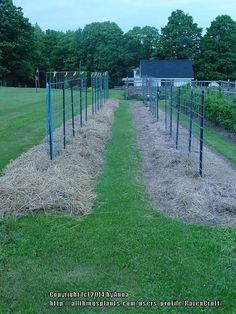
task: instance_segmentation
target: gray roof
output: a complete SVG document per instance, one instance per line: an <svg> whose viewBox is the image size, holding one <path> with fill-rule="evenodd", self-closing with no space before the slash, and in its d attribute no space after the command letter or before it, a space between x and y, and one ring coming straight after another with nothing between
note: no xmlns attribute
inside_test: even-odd
<svg viewBox="0 0 236 314"><path fill-rule="evenodd" d="M148 77L168 79L169 78L194 78L193 68L192 63L192 61L187 59L183 59L185 60L140 60L141 77Z"/></svg>

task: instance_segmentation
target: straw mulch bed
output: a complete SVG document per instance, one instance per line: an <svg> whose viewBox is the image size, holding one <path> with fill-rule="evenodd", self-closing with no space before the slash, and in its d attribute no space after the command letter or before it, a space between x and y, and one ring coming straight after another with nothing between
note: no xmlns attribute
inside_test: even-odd
<svg viewBox="0 0 236 314"><path fill-rule="evenodd" d="M36 212L43 211L47 213L57 213L75 215L84 215L88 213L95 199L96 195L94 188L95 182L101 171L105 146L110 136L112 123L114 118L114 111L118 106L118 101L114 100L109 100L99 113L95 115L89 115L87 124L80 133L79 131L67 146L66 150L61 151L61 152L54 161L50 161L47 153L46 144L43 143L34 147L9 164L0 180L0 217L11 215L18 216L26 215Z"/></svg>
<svg viewBox="0 0 236 314"><path fill-rule="evenodd" d="M164 113L160 110L159 122L156 122L146 107L141 103L133 104L132 109L137 138L142 158L143 174L148 192L152 201L152 204L167 216L189 223L208 225L218 225L222 226L231 225L236 225L236 168L220 156L211 150L206 145L204 148L204 177L196 176L193 171L194 164L187 154L176 150L164 127Z"/></svg>

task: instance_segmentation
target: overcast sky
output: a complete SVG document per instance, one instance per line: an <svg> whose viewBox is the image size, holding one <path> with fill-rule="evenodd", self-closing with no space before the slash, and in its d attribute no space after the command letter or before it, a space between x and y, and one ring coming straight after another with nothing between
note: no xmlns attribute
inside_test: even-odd
<svg viewBox="0 0 236 314"><path fill-rule="evenodd" d="M165 26L172 11L177 9L181 9L193 16L194 20L200 26L204 28L209 27L211 22L217 15L226 14L230 15L236 21L236 0L145 0L36 0L13 0L14 4L23 8L24 13L34 25L37 22L43 30L50 29L60 30L64 31L69 30L75 30L79 28L83 28L86 24L97 21L115 21L125 32L135 26L143 26L148 25L153 26L159 29Z"/></svg>

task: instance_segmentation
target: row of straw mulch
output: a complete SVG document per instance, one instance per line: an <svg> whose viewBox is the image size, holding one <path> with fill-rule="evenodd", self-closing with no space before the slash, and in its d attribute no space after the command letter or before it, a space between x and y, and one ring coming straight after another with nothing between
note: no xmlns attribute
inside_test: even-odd
<svg viewBox="0 0 236 314"><path fill-rule="evenodd" d="M189 223L208 225L219 225L221 226L232 225L236 226L236 168L227 161L221 156L204 145L204 150L203 177L197 176L193 170L197 167L188 154L175 148L175 142L171 139L165 129L165 117L164 112L160 109L159 116L159 121L157 122L145 106L140 103L136 103L132 107L134 122L135 127L142 160L144 180L153 205L160 210L167 216ZM184 127L180 126L180 134L183 133L182 128Z"/></svg>
<svg viewBox="0 0 236 314"><path fill-rule="evenodd" d="M45 143L43 143L34 147L9 164L0 180L0 217L12 215L15 216L24 216L36 212L57 213L75 215L85 215L89 212L96 196L94 189L95 182L101 171L105 146L110 136L112 123L114 118L114 111L118 106L118 101L114 100L109 100L99 113L95 115L89 115L87 124L80 133L79 131L67 146L65 150L60 153L55 160L50 162Z"/></svg>

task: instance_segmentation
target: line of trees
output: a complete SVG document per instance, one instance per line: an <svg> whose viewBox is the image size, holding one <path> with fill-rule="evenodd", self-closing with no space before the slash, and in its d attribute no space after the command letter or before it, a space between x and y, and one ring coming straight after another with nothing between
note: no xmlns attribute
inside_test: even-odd
<svg viewBox="0 0 236 314"><path fill-rule="evenodd" d="M11 0L0 0L0 79L9 85L16 86L33 85L36 67L43 73L47 71L80 69L89 72L94 70L103 71L109 69L112 85L120 84L123 76L132 75L132 69L138 66L140 59L192 59L194 64L196 78L201 80L220 79L227 79L236 80L236 23L229 15L222 15L215 18L203 37L202 30L194 21L192 17L181 10L177 10L171 13L166 26L159 31L154 27L147 26L134 28L125 33L121 29L115 22L97 22L86 25L83 29L72 31L63 32L52 30L43 31L37 24L33 26L24 15L22 9L15 6Z"/></svg>

